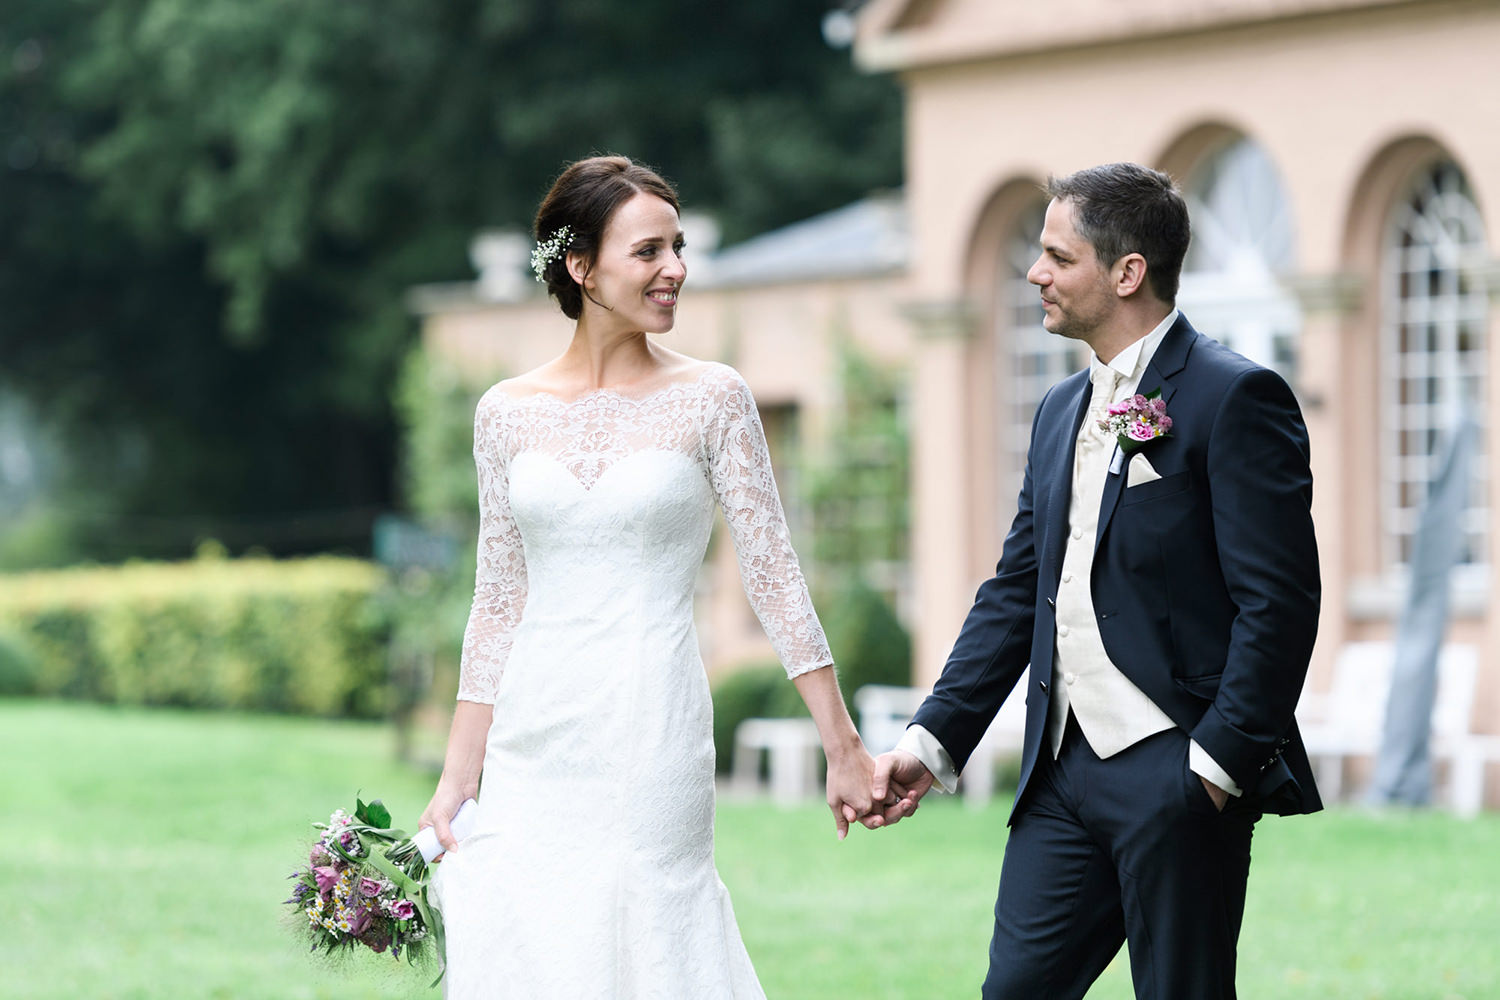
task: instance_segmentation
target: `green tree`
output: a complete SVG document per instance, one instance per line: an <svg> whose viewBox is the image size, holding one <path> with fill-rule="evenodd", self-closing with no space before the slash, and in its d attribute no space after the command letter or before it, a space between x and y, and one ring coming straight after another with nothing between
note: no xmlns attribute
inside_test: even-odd
<svg viewBox="0 0 1500 1000"><path fill-rule="evenodd" d="M396 432L389 397L415 328L401 301L411 284L467 277L467 241L482 226L525 226L547 183L564 162L595 151L622 151L660 166L680 185L686 204L717 213L730 240L785 223L900 181L899 98L891 80L861 76L819 37L820 7L796 0L743 4L584 0L10 0L0 37L0 148L8 172L0 189L0 381L32 398L70 446L73 475L68 504L88 551L106 558L187 551L200 534L280 550L359 543L374 509L391 504ZM332 520L273 515L341 510Z"/></svg>
<svg viewBox="0 0 1500 1000"><path fill-rule="evenodd" d="M838 382L841 399L828 438L838 445L814 456L805 474L807 500L813 515L814 558L821 571L852 576L877 576L886 570L874 567L893 567L905 563L909 521L909 437L900 400L900 383L895 375L881 367L844 337L839 344Z"/></svg>
<svg viewBox="0 0 1500 1000"><path fill-rule="evenodd" d="M906 564L909 517L909 441L898 380L844 337L839 346L839 384L842 397L829 436L838 446L816 457L804 474L807 502L813 516L813 556L821 589L817 602L847 699L863 684L910 684L912 643L892 608Z"/></svg>

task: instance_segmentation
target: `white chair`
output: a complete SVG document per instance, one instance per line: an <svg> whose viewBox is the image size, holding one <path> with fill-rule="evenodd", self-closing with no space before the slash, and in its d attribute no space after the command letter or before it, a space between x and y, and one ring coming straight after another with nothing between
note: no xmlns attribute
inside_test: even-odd
<svg viewBox="0 0 1500 1000"><path fill-rule="evenodd" d="M749 793L759 788L761 751L769 753L770 792L774 801L783 804L794 804L815 795L821 787L821 744L815 724L810 718L751 718L743 721L736 727L731 776L732 786L739 792Z"/></svg>
<svg viewBox="0 0 1500 1000"><path fill-rule="evenodd" d="M1350 757L1373 757L1378 751L1382 737L1395 653L1393 642L1349 642L1339 652L1329 693L1319 696L1304 695L1298 713L1302 738L1313 761L1320 792L1330 802L1342 798L1344 764ZM1473 816L1482 808L1486 763L1500 760L1500 738L1471 732L1471 724L1478 673L1478 649L1468 644L1446 644L1439 653L1438 684L1432 718L1431 759L1448 761L1448 800L1459 815Z"/></svg>

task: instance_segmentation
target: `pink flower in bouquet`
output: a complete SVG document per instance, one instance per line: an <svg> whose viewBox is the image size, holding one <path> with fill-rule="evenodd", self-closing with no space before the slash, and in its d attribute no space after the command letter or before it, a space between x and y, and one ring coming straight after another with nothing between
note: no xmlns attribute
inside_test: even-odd
<svg viewBox="0 0 1500 1000"><path fill-rule="evenodd" d="M369 928L372 917L371 911L364 907L360 907L356 910L348 932L352 938L359 938Z"/></svg>
<svg viewBox="0 0 1500 1000"><path fill-rule="evenodd" d="M313 874L320 892L325 894L331 891L337 883L340 875L339 871L333 866L318 866L313 868Z"/></svg>
<svg viewBox="0 0 1500 1000"><path fill-rule="evenodd" d="M392 917L398 920L412 920L418 913L415 905L411 900L403 898L395 901L389 905L388 911Z"/></svg>
<svg viewBox="0 0 1500 1000"><path fill-rule="evenodd" d="M332 857L321 843L313 847L309 854L309 865L314 866L327 865L333 861Z"/></svg>
<svg viewBox="0 0 1500 1000"><path fill-rule="evenodd" d="M361 877L359 884L359 891L361 895L367 898L374 898L381 894L383 887L379 880L367 877Z"/></svg>

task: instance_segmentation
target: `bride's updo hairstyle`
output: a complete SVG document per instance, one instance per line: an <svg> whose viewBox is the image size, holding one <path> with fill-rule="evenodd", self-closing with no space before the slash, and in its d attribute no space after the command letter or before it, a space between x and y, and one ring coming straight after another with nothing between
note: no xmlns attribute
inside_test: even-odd
<svg viewBox="0 0 1500 1000"><path fill-rule="evenodd" d="M671 185L654 171L623 156L597 156L574 162L558 177L539 207L534 224L534 237L539 245L546 245L565 225L571 230L565 248L548 259L541 273L541 279L568 319L578 319L581 313L583 289L568 272L565 260L567 252L577 253L583 259L587 270L592 270L606 226L618 207L638 193L643 192L659 197L680 212L677 193Z"/></svg>

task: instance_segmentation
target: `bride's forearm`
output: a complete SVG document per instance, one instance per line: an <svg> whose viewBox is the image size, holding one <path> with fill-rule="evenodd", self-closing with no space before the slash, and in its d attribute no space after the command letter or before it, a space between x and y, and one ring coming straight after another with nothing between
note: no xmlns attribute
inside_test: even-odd
<svg viewBox="0 0 1500 1000"><path fill-rule="evenodd" d="M842 697L834 668L830 665L796 676L793 682L815 721L825 753L830 761L837 761L862 747L859 736Z"/></svg>
<svg viewBox="0 0 1500 1000"><path fill-rule="evenodd" d="M493 716L493 705L460 700L456 704L451 726L440 784L454 788L465 797L472 797L477 794L484 759L487 736Z"/></svg>

